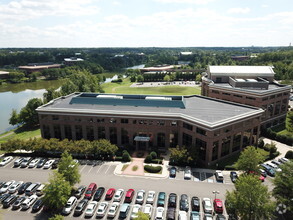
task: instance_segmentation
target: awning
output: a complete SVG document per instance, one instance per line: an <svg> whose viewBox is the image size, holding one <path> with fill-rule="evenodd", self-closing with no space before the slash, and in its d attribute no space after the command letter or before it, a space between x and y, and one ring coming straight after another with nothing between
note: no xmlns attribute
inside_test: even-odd
<svg viewBox="0 0 293 220"><path fill-rule="evenodd" d="M150 141L150 137L136 136L135 135L134 141L148 142Z"/></svg>

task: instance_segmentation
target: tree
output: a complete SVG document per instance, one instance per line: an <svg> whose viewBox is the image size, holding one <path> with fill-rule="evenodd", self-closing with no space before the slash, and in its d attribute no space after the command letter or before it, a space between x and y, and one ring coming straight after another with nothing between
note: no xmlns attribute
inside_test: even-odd
<svg viewBox="0 0 293 220"><path fill-rule="evenodd" d="M137 82L141 82L141 84L144 80L144 77L142 75L139 75L136 77L137 81Z"/></svg>
<svg viewBox="0 0 293 220"><path fill-rule="evenodd" d="M46 207L50 210L58 211L59 210L65 205L71 193L71 187L69 183L65 179L62 174L59 173L53 170L53 174L49 176L49 184L46 184L44 191L45 196L44 194L43 200Z"/></svg>
<svg viewBox="0 0 293 220"><path fill-rule="evenodd" d="M66 151L65 150L62 154L60 162L58 165L58 173L62 174L66 181L68 181L71 186L72 186L77 183L80 182L81 175L80 175L78 167L78 163L75 162L70 154Z"/></svg>
<svg viewBox="0 0 293 220"><path fill-rule="evenodd" d="M166 82L170 82L170 76L167 74L165 75L163 80Z"/></svg>
<svg viewBox="0 0 293 220"><path fill-rule="evenodd" d="M140 210L137 214L137 217L134 218L134 220L149 220L150 218L150 216L149 215L144 213L141 211Z"/></svg>
<svg viewBox="0 0 293 220"><path fill-rule="evenodd" d="M45 103L46 103L54 99L59 97L60 95L61 97L61 93L60 92L55 90L55 88L49 88L46 90L48 91L43 94L43 99Z"/></svg>
<svg viewBox="0 0 293 220"><path fill-rule="evenodd" d="M37 98L34 98L29 100L26 106L22 108L20 112L18 117L19 119L19 123L25 123L23 124L34 126L39 124L39 120L38 115L36 110L39 106L43 105L43 101L41 99Z"/></svg>
<svg viewBox="0 0 293 220"><path fill-rule="evenodd" d="M293 111L288 111L287 116L286 128L289 132L293 132Z"/></svg>
<svg viewBox="0 0 293 220"><path fill-rule="evenodd" d="M12 109L12 111L11 116L9 120L9 124L14 125L18 124L19 122L19 117L17 113L16 109Z"/></svg>
<svg viewBox="0 0 293 220"><path fill-rule="evenodd" d="M293 151L291 150L290 150L286 152L285 157L285 158L289 159L293 159Z"/></svg>
<svg viewBox="0 0 293 220"><path fill-rule="evenodd" d="M21 72L10 72L9 75L9 80L14 83L18 83L22 81L23 81L23 79L25 76L25 74Z"/></svg>
<svg viewBox="0 0 293 220"><path fill-rule="evenodd" d="M62 215L58 214L57 214L52 217L48 219L50 220L63 220L64 218Z"/></svg>
<svg viewBox="0 0 293 220"><path fill-rule="evenodd" d="M242 219L246 220L265 219L270 219L271 214L274 210L274 205L271 200L269 191L267 186L263 185L257 176L252 174L242 174L236 182L235 185L235 190L231 191L227 191L226 196L226 201L229 207L233 207L236 215Z"/></svg>
<svg viewBox="0 0 293 220"><path fill-rule="evenodd" d="M196 77L196 79L195 80L199 82L200 82L202 78L201 74L197 74Z"/></svg>
<svg viewBox="0 0 293 220"><path fill-rule="evenodd" d="M293 199L292 201L293 195L293 171L292 173L293 167L293 162L289 161L281 166L282 171L280 172L276 172L276 175L273 181L273 182L275 186L273 190L273 194L275 198L276 198L279 204L283 204L287 206L288 216L292 216L293 212Z"/></svg>
<svg viewBox="0 0 293 220"><path fill-rule="evenodd" d="M236 163L236 168L240 170L242 170L246 172L252 171L257 172L259 171L258 165L264 161L265 157L262 152L258 150L253 146L248 146L248 147L243 150L245 151L242 151L240 156L237 162Z"/></svg>
<svg viewBox="0 0 293 220"><path fill-rule="evenodd" d="M171 162L178 165L183 165L191 163L193 160L193 159L190 155L188 149L184 146L176 146L176 148L171 148L169 149L171 154L170 157L170 162Z"/></svg>

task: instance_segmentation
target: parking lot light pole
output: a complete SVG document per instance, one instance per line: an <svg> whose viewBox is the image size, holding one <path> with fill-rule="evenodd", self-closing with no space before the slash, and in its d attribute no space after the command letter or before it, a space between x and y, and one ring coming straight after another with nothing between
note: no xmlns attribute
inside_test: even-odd
<svg viewBox="0 0 293 220"><path fill-rule="evenodd" d="M215 198L216 200L216 195L221 193L218 191L213 191L213 194L215 194Z"/></svg>

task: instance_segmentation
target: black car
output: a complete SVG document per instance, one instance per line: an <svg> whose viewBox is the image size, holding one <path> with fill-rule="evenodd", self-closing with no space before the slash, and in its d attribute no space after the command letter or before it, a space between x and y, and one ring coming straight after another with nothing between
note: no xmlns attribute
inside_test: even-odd
<svg viewBox="0 0 293 220"><path fill-rule="evenodd" d="M31 182L27 182L25 183L24 183L20 186L18 190L18 194L23 194L28 187L33 183Z"/></svg>
<svg viewBox="0 0 293 220"><path fill-rule="evenodd" d="M160 206L164 207L165 203L166 193L164 192L159 192L157 200L157 206L160 207Z"/></svg>
<svg viewBox="0 0 293 220"><path fill-rule="evenodd" d="M170 208L168 208L166 218L167 216L167 220L175 220L176 218L176 209L172 207Z"/></svg>
<svg viewBox="0 0 293 220"><path fill-rule="evenodd" d="M3 205L3 202L12 194L5 193L7 194L2 194L0 197L0 201Z"/></svg>
<svg viewBox="0 0 293 220"><path fill-rule="evenodd" d="M77 205L75 209L74 214L76 216L78 216L82 214L87 205L89 200L87 199L82 199Z"/></svg>
<svg viewBox="0 0 293 220"><path fill-rule="evenodd" d="M25 196L21 196L23 197L18 197L18 199L13 203L12 208L13 209L15 210L20 208L20 206L22 203L27 197Z"/></svg>
<svg viewBox="0 0 293 220"><path fill-rule="evenodd" d="M220 214L219 213L216 217L216 220L226 220L226 217L224 215Z"/></svg>
<svg viewBox="0 0 293 220"><path fill-rule="evenodd" d="M86 186L82 186L84 185L80 186L79 186L77 190L75 191L74 196L79 199L80 197L81 199L81 197L85 191L86 190Z"/></svg>
<svg viewBox="0 0 293 220"><path fill-rule="evenodd" d="M44 203L42 199L40 199L36 201L32 207L32 211L34 212L38 212L44 205Z"/></svg>
<svg viewBox="0 0 293 220"><path fill-rule="evenodd" d="M230 177L232 182L235 183L238 178L238 176L236 172L235 171L231 171L230 173Z"/></svg>
<svg viewBox="0 0 293 220"><path fill-rule="evenodd" d="M168 203L168 207L175 207L176 209L177 201L177 195L174 193L170 193Z"/></svg>
<svg viewBox="0 0 293 220"><path fill-rule="evenodd" d="M53 163L51 167L53 169L57 169L60 159L56 159Z"/></svg>
<svg viewBox="0 0 293 220"><path fill-rule="evenodd" d="M176 176L176 168L175 167L171 167L170 170L170 175L169 173L170 177L175 178Z"/></svg>
<svg viewBox="0 0 293 220"><path fill-rule="evenodd" d="M4 184L7 182L0 182L0 187L1 189L3 185L4 187Z"/></svg>
<svg viewBox="0 0 293 220"><path fill-rule="evenodd" d="M180 200L180 210L188 212L189 208L188 197L186 194L182 194Z"/></svg>
<svg viewBox="0 0 293 220"><path fill-rule="evenodd" d="M47 161L47 159L45 158L43 158L38 162L36 167L39 168L43 167L44 165Z"/></svg>
<svg viewBox="0 0 293 220"><path fill-rule="evenodd" d="M8 208L17 200L18 196L16 195L11 195L3 201L3 208Z"/></svg>
<svg viewBox="0 0 293 220"><path fill-rule="evenodd" d="M194 196L195 197L192 197L191 201L191 205L192 211L196 211L199 212L200 210L200 199L199 198Z"/></svg>
<svg viewBox="0 0 293 220"><path fill-rule="evenodd" d="M95 201L99 201L103 195L105 191L105 188L103 187L99 187L95 193L93 199Z"/></svg>

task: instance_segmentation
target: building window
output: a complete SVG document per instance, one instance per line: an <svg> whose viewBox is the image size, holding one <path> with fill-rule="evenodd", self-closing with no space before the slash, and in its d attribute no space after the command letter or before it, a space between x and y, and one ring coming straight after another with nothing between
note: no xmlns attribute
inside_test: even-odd
<svg viewBox="0 0 293 220"><path fill-rule="evenodd" d="M88 122L92 122L90 123L94 122L94 119L93 118L89 118L88 121Z"/></svg>
<svg viewBox="0 0 293 220"><path fill-rule="evenodd" d="M176 132L174 132L170 134L170 147L174 148L175 147L178 145L178 133Z"/></svg>
<svg viewBox="0 0 293 220"><path fill-rule="evenodd" d="M215 90L213 90L210 92L217 94L219 94L219 91Z"/></svg>
<svg viewBox="0 0 293 220"><path fill-rule="evenodd" d="M200 139L196 138L196 146L199 150L199 158L204 161L205 161L206 155L206 142Z"/></svg>
<svg viewBox="0 0 293 220"><path fill-rule="evenodd" d="M98 118L97 121L97 123L104 123L105 122L104 118Z"/></svg>
<svg viewBox="0 0 293 220"><path fill-rule="evenodd" d="M230 96L230 94L228 93L223 92L222 94L225 95Z"/></svg>
<svg viewBox="0 0 293 220"><path fill-rule="evenodd" d="M193 126L187 123L183 122L183 128L185 128L191 131L193 130Z"/></svg>
<svg viewBox="0 0 293 220"><path fill-rule="evenodd" d="M123 144L129 144L129 138L128 131L126 129L122 128L121 129L121 144L125 145Z"/></svg>
<svg viewBox="0 0 293 220"><path fill-rule="evenodd" d="M76 140L81 140L83 136L82 127L81 125L75 125L75 128Z"/></svg>
<svg viewBox="0 0 293 220"><path fill-rule="evenodd" d="M68 116L63 116L63 120L66 121L70 121L70 117Z"/></svg>
<svg viewBox="0 0 293 220"><path fill-rule="evenodd" d="M218 83L222 82L222 78L220 77L216 77L216 82Z"/></svg>
<svg viewBox="0 0 293 220"><path fill-rule="evenodd" d="M54 137L58 139L61 139L61 130L60 125L55 125L53 126L54 132Z"/></svg>
<svg viewBox="0 0 293 220"><path fill-rule="evenodd" d="M74 120L77 122L81 122L83 120L80 118L75 118Z"/></svg>
<svg viewBox="0 0 293 220"><path fill-rule="evenodd" d="M283 93L283 96L286 96L290 93Z"/></svg>
<svg viewBox="0 0 293 220"><path fill-rule="evenodd" d="M65 137L66 138L70 140L72 139L72 130L70 125L64 125L64 129Z"/></svg>
<svg viewBox="0 0 293 220"><path fill-rule="evenodd" d="M273 95L269 97L271 98L269 99L274 99L275 97L275 95Z"/></svg>
<svg viewBox="0 0 293 220"><path fill-rule="evenodd" d="M137 123L137 120L134 120L132 121L134 125L135 124Z"/></svg>
<svg viewBox="0 0 293 220"><path fill-rule="evenodd" d="M234 135L234 137L232 147L232 152L239 150L240 150L241 144L241 132L240 132Z"/></svg>
<svg viewBox="0 0 293 220"><path fill-rule="evenodd" d="M230 126L225 128L224 127L224 132L227 133L231 131L232 130L232 126Z"/></svg>
<svg viewBox="0 0 293 220"><path fill-rule="evenodd" d="M115 124L116 123L116 119L115 118L111 118L109 121L110 123Z"/></svg>
<svg viewBox="0 0 293 220"><path fill-rule="evenodd" d="M288 99L283 99L282 103L283 102L285 104L289 103L288 102Z"/></svg>
<svg viewBox="0 0 293 220"><path fill-rule="evenodd" d="M158 147L166 148L165 147L165 133L158 133L157 136L157 143Z"/></svg>
<svg viewBox="0 0 293 220"><path fill-rule="evenodd" d="M282 95L282 93L280 93L276 95L278 96L276 97L281 97Z"/></svg>
<svg viewBox="0 0 293 220"><path fill-rule="evenodd" d="M117 144L117 128L115 127L111 127L109 128L110 138L110 142L113 144Z"/></svg>
<svg viewBox="0 0 293 220"><path fill-rule="evenodd" d="M234 97L243 98L241 97L243 96L239 95L234 94Z"/></svg>
<svg viewBox="0 0 293 220"><path fill-rule="evenodd" d="M216 160L218 157L218 151L219 145L219 141L217 141L213 143L212 156L212 161Z"/></svg>
<svg viewBox="0 0 293 220"><path fill-rule="evenodd" d="M245 131L243 135L243 147L245 147L249 145L250 145L251 133L251 129L249 129Z"/></svg>
<svg viewBox="0 0 293 220"><path fill-rule="evenodd" d="M172 121L171 124L171 126L177 126L177 121Z"/></svg>
<svg viewBox="0 0 293 220"><path fill-rule="evenodd" d="M52 115L52 120L57 121L55 120L59 120L59 116L55 115Z"/></svg>
<svg viewBox="0 0 293 220"><path fill-rule="evenodd" d="M246 99L253 100L257 100L253 97L246 96Z"/></svg>
<svg viewBox="0 0 293 220"><path fill-rule="evenodd" d="M149 120L148 126L149 125L153 125L153 120Z"/></svg>
<svg viewBox="0 0 293 220"><path fill-rule="evenodd" d="M215 132L214 130L214 136L220 136L220 130L216 130Z"/></svg>
<svg viewBox="0 0 293 220"><path fill-rule="evenodd" d="M124 124L128 124L128 119L121 119L121 123Z"/></svg>
<svg viewBox="0 0 293 220"><path fill-rule="evenodd" d="M93 126L86 126L86 131L87 139L91 141L94 140L94 131Z"/></svg>
<svg viewBox="0 0 293 220"><path fill-rule="evenodd" d="M157 123L158 125L163 126L165 125L165 121L163 120L159 120Z"/></svg>
<svg viewBox="0 0 293 220"><path fill-rule="evenodd" d="M206 136L206 131L203 129L197 127L196 130L197 133L202 135Z"/></svg>
<svg viewBox="0 0 293 220"><path fill-rule="evenodd" d="M43 125L43 132L44 138L49 139L51 138L50 132L50 128L49 125Z"/></svg>
<svg viewBox="0 0 293 220"><path fill-rule="evenodd" d="M268 100L268 97L265 97L261 100L264 101Z"/></svg>
<svg viewBox="0 0 293 220"><path fill-rule="evenodd" d="M98 127L98 138L101 139L105 139L106 137L105 131L105 127Z"/></svg>
<svg viewBox="0 0 293 220"><path fill-rule="evenodd" d="M192 146L192 136L183 132L182 135L182 145L188 147Z"/></svg>
<svg viewBox="0 0 293 220"><path fill-rule="evenodd" d="M221 157L225 156L229 154L231 139L230 135L229 137L226 137L228 138L222 140L222 148Z"/></svg>

